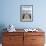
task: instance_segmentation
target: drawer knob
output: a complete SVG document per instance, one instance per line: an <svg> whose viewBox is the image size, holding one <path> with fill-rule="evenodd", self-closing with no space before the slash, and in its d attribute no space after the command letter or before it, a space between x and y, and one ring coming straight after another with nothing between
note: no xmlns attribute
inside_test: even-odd
<svg viewBox="0 0 46 46"><path fill-rule="evenodd" d="M33 39L31 40L35 40L37 39Z"/></svg>
<svg viewBox="0 0 46 46"><path fill-rule="evenodd" d="M13 38L8 38L11 40L13 40Z"/></svg>

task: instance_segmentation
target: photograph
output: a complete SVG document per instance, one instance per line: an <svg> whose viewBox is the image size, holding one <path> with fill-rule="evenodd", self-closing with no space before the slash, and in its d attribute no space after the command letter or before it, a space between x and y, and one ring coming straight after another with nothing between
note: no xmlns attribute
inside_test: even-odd
<svg viewBox="0 0 46 46"><path fill-rule="evenodd" d="M31 22L33 18L31 17L33 16L32 13L32 9L33 11L32 5L21 5L20 8L20 20L24 22Z"/></svg>

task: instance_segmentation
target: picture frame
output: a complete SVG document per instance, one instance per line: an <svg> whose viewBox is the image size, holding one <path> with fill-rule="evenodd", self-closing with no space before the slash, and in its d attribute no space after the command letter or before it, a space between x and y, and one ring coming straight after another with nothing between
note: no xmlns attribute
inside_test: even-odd
<svg viewBox="0 0 46 46"><path fill-rule="evenodd" d="M20 8L20 21L25 22L32 22L33 20L33 5L21 5Z"/></svg>

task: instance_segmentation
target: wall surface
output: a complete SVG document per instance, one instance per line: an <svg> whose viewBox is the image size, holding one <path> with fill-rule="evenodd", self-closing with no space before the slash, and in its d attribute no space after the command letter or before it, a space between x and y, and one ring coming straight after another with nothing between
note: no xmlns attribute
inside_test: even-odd
<svg viewBox="0 0 46 46"><path fill-rule="evenodd" d="M23 28L21 29L26 28L34 28L38 27L42 28L46 33L46 0L0 0L0 28L1 26L0 32L3 26L4 27L10 24L12 24L17 28ZM31 22L21 22L20 19L20 5L33 5L33 21Z"/></svg>

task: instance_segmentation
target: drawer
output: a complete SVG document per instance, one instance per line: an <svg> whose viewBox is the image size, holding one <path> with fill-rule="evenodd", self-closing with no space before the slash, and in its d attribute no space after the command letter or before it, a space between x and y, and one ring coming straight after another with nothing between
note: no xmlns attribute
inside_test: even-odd
<svg viewBox="0 0 46 46"><path fill-rule="evenodd" d="M44 36L32 36L32 43L35 44L43 44L44 42Z"/></svg>
<svg viewBox="0 0 46 46"><path fill-rule="evenodd" d="M6 36L23 36L23 32L4 32L3 35Z"/></svg>
<svg viewBox="0 0 46 46"><path fill-rule="evenodd" d="M21 46L18 44L3 44L3 46ZM20 45L22 46L22 44Z"/></svg>
<svg viewBox="0 0 46 46"><path fill-rule="evenodd" d="M7 43L6 44L10 43L19 42L23 41L23 36L4 36L3 39L3 43Z"/></svg>
<svg viewBox="0 0 46 46"><path fill-rule="evenodd" d="M32 46L44 46L44 44L32 44Z"/></svg>
<svg viewBox="0 0 46 46"><path fill-rule="evenodd" d="M15 44L2 44L2 46L23 46L23 43L17 44L19 43Z"/></svg>
<svg viewBox="0 0 46 46"><path fill-rule="evenodd" d="M15 36L17 37L10 37L4 38L3 42L3 46L8 46L6 45L11 46L22 46L23 44L23 38L19 36L20 37Z"/></svg>
<svg viewBox="0 0 46 46"><path fill-rule="evenodd" d="M25 31L24 36L32 36L30 35L35 36L44 36L46 34L43 32L26 32Z"/></svg>
<svg viewBox="0 0 46 46"><path fill-rule="evenodd" d="M24 36L24 40L32 40L32 36Z"/></svg>
<svg viewBox="0 0 46 46"><path fill-rule="evenodd" d="M31 46L32 42L32 37L28 36L24 37L24 45L26 46L28 46L26 45Z"/></svg>
<svg viewBox="0 0 46 46"><path fill-rule="evenodd" d="M7 37L3 37L3 45L5 43L9 43L9 38Z"/></svg>
<svg viewBox="0 0 46 46"><path fill-rule="evenodd" d="M12 41L19 40L23 39L23 36L4 36L3 39L3 41Z"/></svg>

